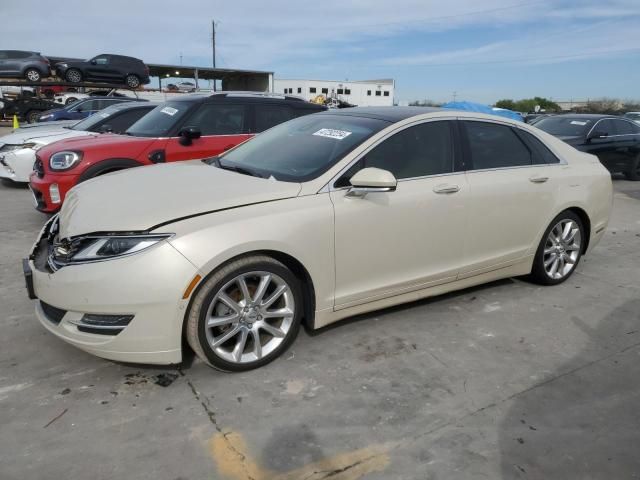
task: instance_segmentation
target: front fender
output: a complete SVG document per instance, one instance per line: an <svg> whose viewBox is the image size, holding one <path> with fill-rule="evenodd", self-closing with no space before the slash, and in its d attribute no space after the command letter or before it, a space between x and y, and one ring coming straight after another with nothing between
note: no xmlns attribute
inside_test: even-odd
<svg viewBox="0 0 640 480"><path fill-rule="evenodd" d="M236 208L191 218L163 226L155 232L168 232L176 234L170 241L173 246L198 268L200 276L205 277L232 258L242 255L269 250L285 254L297 260L309 272L315 291L316 310L333 307L334 285L334 253L333 210L328 194L317 194Z"/></svg>

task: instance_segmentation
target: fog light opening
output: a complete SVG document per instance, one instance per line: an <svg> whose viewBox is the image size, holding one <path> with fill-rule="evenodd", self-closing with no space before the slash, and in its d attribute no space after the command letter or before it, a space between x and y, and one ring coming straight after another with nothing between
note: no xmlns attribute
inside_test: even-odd
<svg viewBox="0 0 640 480"><path fill-rule="evenodd" d="M51 184L49 188L49 192L50 198L52 203L57 204L61 203L60 195L58 185L56 184Z"/></svg>

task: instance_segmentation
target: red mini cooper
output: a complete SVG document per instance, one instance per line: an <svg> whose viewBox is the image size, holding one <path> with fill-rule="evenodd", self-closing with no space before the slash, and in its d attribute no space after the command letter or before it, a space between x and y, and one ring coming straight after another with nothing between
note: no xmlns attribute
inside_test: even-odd
<svg viewBox="0 0 640 480"><path fill-rule="evenodd" d="M30 178L30 187L35 198L36 208L41 211L51 213L59 210L69 189L81 182L100 175L128 168L159 163L205 158L217 155L269 128L290 119L324 110L324 106L311 103L298 98L257 93L221 92L209 96L197 95L186 95L182 98L169 101L157 107L131 126L123 135L106 134L98 137L69 139L53 143L42 148L37 152L34 170Z"/></svg>

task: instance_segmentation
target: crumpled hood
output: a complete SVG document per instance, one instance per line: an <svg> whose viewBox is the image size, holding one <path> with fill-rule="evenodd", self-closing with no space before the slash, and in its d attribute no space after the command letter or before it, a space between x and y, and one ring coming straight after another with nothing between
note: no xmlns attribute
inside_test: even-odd
<svg viewBox="0 0 640 480"><path fill-rule="evenodd" d="M80 184L72 189L66 196L60 215L60 238L67 238L98 232L128 232L148 230L157 225L184 217L262 202L288 198L297 196L301 188L301 184L259 178L220 169L197 160L193 161L133 168L99 177Z"/></svg>

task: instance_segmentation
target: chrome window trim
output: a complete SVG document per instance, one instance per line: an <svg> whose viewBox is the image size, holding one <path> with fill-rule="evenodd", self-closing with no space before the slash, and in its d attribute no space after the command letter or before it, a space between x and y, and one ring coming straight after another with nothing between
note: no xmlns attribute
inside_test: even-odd
<svg viewBox="0 0 640 480"><path fill-rule="evenodd" d="M599 123L605 120L622 121L630 124L634 127L638 127L638 124L631 120L624 118L620 118L608 117L597 120L593 127L589 131L584 138L588 138L588 137ZM637 133L608 135L608 136L603 138L619 137L626 136L640 136L640 132Z"/></svg>
<svg viewBox="0 0 640 480"><path fill-rule="evenodd" d="M422 124L438 121L454 121L458 118L454 116L447 117L443 117L423 119L419 119L388 132L385 136L381 138L376 142L368 146L366 150L350 162L333 177L320 189L318 193L322 193L334 191L338 191L350 188L351 187L335 187L334 184L344 173L373 149L392 136L408 128ZM398 182L409 180L413 180L432 177L450 175L465 172L454 172L402 179L397 179ZM452 158L452 167L455 160L455 158Z"/></svg>

